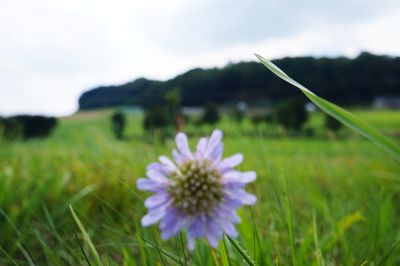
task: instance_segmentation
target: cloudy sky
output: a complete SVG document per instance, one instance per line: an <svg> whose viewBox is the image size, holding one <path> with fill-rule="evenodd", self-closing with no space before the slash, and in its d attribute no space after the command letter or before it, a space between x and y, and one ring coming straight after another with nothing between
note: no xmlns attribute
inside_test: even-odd
<svg viewBox="0 0 400 266"><path fill-rule="evenodd" d="M19 113L35 113L61 116L76 112L78 96L85 90L100 85L119 84L141 77L160 79L168 79L193 67L204 67L223 66L228 63L254 59L254 51L270 59L286 56L299 56L304 55L327 56L347 55L352 57L365 50L375 53L400 56L400 0L375 1L361 0L307 0L303 1L275 0L248 0L244 1L212 0L125 1L81 0L0 0L0 115L9 115Z"/></svg>

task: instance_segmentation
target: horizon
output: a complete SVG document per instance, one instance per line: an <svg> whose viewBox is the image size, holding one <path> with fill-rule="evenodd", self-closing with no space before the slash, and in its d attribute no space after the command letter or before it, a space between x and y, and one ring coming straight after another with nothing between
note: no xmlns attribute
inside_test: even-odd
<svg viewBox="0 0 400 266"><path fill-rule="evenodd" d="M178 76L186 73L192 70L197 69L211 69L216 68L221 69L231 64L248 63L254 62L262 64L256 60L244 60L235 62L229 61L224 64L212 66L213 65L201 66L195 66L185 70L172 76L162 79L150 78L143 76L132 77L132 78L122 82L106 84L98 84L88 88L82 90L80 95L76 98L77 108L70 113L58 115L54 115L50 113L30 112L18 112L4 115L4 114L0 112L0 117L2 116L7 117L15 115L40 115L58 117L58 118L67 117L71 116L79 112L92 111L103 109L109 109L107 108L95 108L92 110L80 110L78 102L81 95L86 92L95 89L102 87L106 87L119 86L133 82L139 79L144 79L164 82L173 79ZM284 59L287 58L298 58L311 57L315 59L326 58L333 59L343 57L347 58L351 60L356 58L363 53L367 53L372 54L378 56L388 56L394 58L399 58L400 55L383 54L379 54L373 53L369 51L361 51L356 54L351 56L345 55L305 55L285 56L271 59L271 61ZM113 106L108 108L114 108Z"/></svg>

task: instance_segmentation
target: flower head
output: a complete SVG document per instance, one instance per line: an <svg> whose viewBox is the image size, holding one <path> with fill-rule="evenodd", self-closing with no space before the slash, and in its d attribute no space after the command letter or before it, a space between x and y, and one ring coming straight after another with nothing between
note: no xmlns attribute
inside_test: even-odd
<svg viewBox="0 0 400 266"><path fill-rule="evenodd" d="M234 169L243 161L243 155L237 154L222 160L223 149L222 134L221 130L214 130L210 138L200 138L195 153L191 153L186 135L179 132L176 137L177 149L172 151L174 162L164 156L159 157L159 162L149 164L147 168L147 178L138 178L137 185L139 189L154 192L154 194L145 200L145 205L148 209L148 213L141 220L142 226L148 226L160 221L159 225L163 239L168 239L176 234L186 227L189 247L193 251L195 244L195 239L205 237L213 247L217 247L219 238L225 233L232 237L237 237L237 232L234 225L241 221L235 210L244 205L253 205L256 201L256 197L243 190L246 184L255 180L256 176L255 172L240 172Z"/></svg>

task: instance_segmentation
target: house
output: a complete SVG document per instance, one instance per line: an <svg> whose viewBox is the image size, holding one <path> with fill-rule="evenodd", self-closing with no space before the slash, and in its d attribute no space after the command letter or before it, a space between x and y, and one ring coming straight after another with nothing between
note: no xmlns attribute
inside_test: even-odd
<svg viewBox="0 0 400 266"><path fill-rule="evenodd" d="M389 95L385 96L380 96L375 98L373 102L373 106L374 108L383 109L400 109L400 96L396 95Z"/></svg>

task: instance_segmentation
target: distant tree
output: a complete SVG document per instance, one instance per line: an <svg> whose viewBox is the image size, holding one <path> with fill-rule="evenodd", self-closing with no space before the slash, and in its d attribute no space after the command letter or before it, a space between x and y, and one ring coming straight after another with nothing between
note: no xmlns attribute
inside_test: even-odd
<svg viewBox="0 0 400 266"><path fill-rule="evenodd" d="M290 131L297 131L301 129L302 125L306 122L308 118L308 114L305 108L305 104L302 100L294 98L283 102L279 104L276 108L274 112L274 117L278 123L282 125L286 129Z"/></svg>
<svg viewBox="0 0 400 266"><path fill-rule="evenodd" d="M250 116L250 118L253 124L257 125L263 123L269 123L273 122L273 120L271 114L261 113L257 113L259 114L254 114Z"/></svg>
<svg viewBox="0 0 400 266"><path fill-rule="evenodd" d="M19 122L14 118L0 118L0 136L1 136L6 140L12 140L22 136L22 124Z"/></svg>
<svg viewBox="0 0 400 266"><path fill-rule="evenodd" d="M241 123L245 117L245 111L241 108L237 107L239 106L234 106L230 111L230 115L232 119L238 123Z"/></svg>
<svg viewBox="0 0 400 266"><path fill-rule="evenodd" d="M0 126L2 134L5 139L13 139L18 137L22 137L24 139L46 137L50 134L57 124L57 119L53 117L49 117L32 115L19 115L0 119Z"/></svg>
<svg viewBox="0 0 400 266"><path fill-rule="evenodd" d="M115 137L118 139L122 139L126 125L126 117L124 113L119 111L116 112L115 111L111 117L111 128Z"/></svg>
<svg viewBox="0 0 400 266"><path fill-rule="evenodd" d="M325 114L325 119L324 123L326 128L330 131L336 132L340 130L342 128L343 124L331 116Z"/></svg>
<svg viewBox="0 0 400 266"><path fill-rule="evenodd" d="M201 122L205 124L209 124L213 125L217 123L219 121L220 117L219 112L217 106L213 103L208 103L205 107L204 112L202 116Z"/></svg>
<svg viewBox="0 0 400 266"><path fill-rule="evenodd" d="M156 107L154 108L149 108L145 110L145 115L143 125L146 130L151 131L157 130L164 129L173 124L172 123L171 117L168 112L168 108L164 107Z"/></svg>
<svg viewBox="0 0 400 266"><path fill-rule="evenodd" d="M181 111L181 97L180 92L178 88L173 88L167 92L165 96L166 104L168 109L168 113L170 116L169 120L173 121L176 131L179 132L184 130L184 123L185 121L184 116Z"/></svg>

